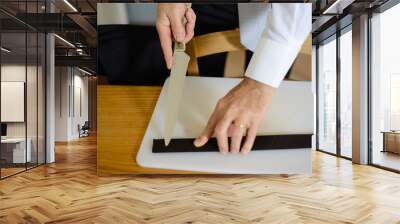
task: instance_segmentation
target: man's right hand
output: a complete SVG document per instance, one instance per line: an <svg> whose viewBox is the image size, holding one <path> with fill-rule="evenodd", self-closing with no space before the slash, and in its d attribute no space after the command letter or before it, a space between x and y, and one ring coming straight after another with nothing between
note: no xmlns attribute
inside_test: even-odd
<svg viewBox="0 0 400 224"><path fill-rule="evenodd" d="M164 56L168 69L172 69L173 59L173 55L172 46L173 40L180 42L187 43L192 39L194 35L194 31L196 16L194 12L191 8L187 8L186 3L159 3L157 11L157 19L156 26L159 36ZM184 18L186 18L186 24L184 24Z"/></svg>

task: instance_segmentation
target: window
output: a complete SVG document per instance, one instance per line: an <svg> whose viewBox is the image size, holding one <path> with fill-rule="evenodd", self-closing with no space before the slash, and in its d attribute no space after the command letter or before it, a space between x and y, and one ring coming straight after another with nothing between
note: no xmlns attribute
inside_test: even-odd
<svg viewBox="0 0 400 224"><path fill-rule="evenodd" d="M336 40L334 39L324 44L319 46L318 51L318 88L318 114L319 118L318 127L318 149L332 153L336 153L336 83Z"/></svg>
<svg viewBox="0 0 400 224"><path fill-rule="evenodd" d="M318 149L322 151L334 154L346 158L352 158L352 26L350 24L318 45L317 63L318 65L318 97L317 101L318 107Z"/></svg>
<svg viewBox="0 0 400 224"><path fill-rule="evenodd" d="M400 73L390 74L390 119L390 130L397 131L395 130L400 130L400 79Z"/></svg>
<svg viewBox="0 0 400 224"><path fill-rule="evenodd" d="M396 170L400 170L400 80L400 65L399 61L400 43L400 31L397 24L400 20L400 3L391 8L381 13L374 14L371 20L371 64L372 68L371 73L371 97L370 102L371 106L370 117L371 122L370 129L372 145L370 156L372 164Z"/></svg>
<svg viewBox="0 0 400 224"><path fill-rule="evenodd" d="M351 25L348 31L344 33L340 36L340 123L340 145L340 155L350 158L352 157L352 38Z"/></svg>

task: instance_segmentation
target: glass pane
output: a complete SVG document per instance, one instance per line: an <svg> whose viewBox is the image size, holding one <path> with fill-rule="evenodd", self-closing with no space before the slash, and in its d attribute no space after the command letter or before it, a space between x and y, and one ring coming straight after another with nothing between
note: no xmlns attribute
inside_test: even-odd
<svg viewBox="0 0 400 224"><path fill-rule="evenodd" d="M0 19L8 21L0 24L0 29L1 59L0 63L1 67L1 92L2 96L0 109L2 116L1 118L2 126L1 130L2 140L0 147L0 169L2 178L45 162L45 71L44 67L45 63L45 35L38 33L33 27L27 26L24 23L5 14L0 11ZM35 18L34 13L43 13L45 9L45 0L38 1L0 1L0 7L6 11L22 20L27 19L34 23ZM27 18L24 13L30 13Z"/></svg>
<svg viewBox="0 0 400 224"><path fill-rule="evenodd" d="M38 115L38 106L37 108L38 100L38 90L37 86L38 82L38 66L37 68L38 60L38 51L37 47L38 43L38 36L36 32L27 33L27 45L28 43L27 50L28 48L27 55L27 100L26 98L27 104L27 141L29 145L27 149L30 150L28 162L28 168L33 167L37 165L37 161L38 153L37 155L38 145L37 141L38 123L37 117Z"/></svg>
<svg viewBox="0 0 400 224"><path fill-rule="evenodd" d="M3 130L1 144L1 168L2 178L16 173L25 170L26 161L30 159L29 150L27 153L26 134L25 103L26 83L26 32L21 32L19 33L1 33L1 45L3 50L1 50L1 121L3 125Z"/></svg>
<svg viewBox="0 0 400 224"><path fill-rule="evenodd" d="M319 135L318 137L319 149L332 153L336 153L336 40L334 40L322 45L318 49L318 61L319 69L318 73L319 75L318 80L319 98L318 96L319 114Z"/></svg>
<svg viewBox="0 0 400 224"><path fill-rule="evenodd" d="M39 39L38 44L38 163L41 164L45 163L45 61L46 57L45 50L45 35L40 33L38 36Z"/></svg>
<svg viewBox="0 0 400 224"><path fill-rule="evenodd" d="M400 20L400 5L397 5L392 8L380 14L375 15L372 19L372 60L372 98L371 102L372 106L372 131L372 163L393 169L400 170L400 102L400 65L399 61L400 43L400 33L397 27Z"/></svg>
<svg viewBox="0 0 400 224"><path fill-rule="evenodd" d="M38 47L39 43L39 38L38 33L34 30L28 30L27 39L28 37L28 53L27 94L27 130L28 142L30 142L31 152L31 160L28 164L28 168L37 166L38 162L38 98L39 94L38 89L38 77L39 69L38 71L39 57L38 55L39 53ZM39 7L38 1L31 1L27 3L27 7L26 12L31 14L40 12ZM38 17L33 16L28 18L31 22L35 24Z"/></svg>
<svg viewBox="0 0 400 224"><path fill-rule="evenodd" d="M395 130L400 130L400 97L400 73L398 74L394 73L389 77L391 78L390 83L390 130L397 131Z"/></svg>
<svg viewBox="0 0 400 224"><path fill-rule="evenodd" d="M341 131L341 155L351 158L352 156L352 34L351 30L340 37L340 65L341 70L340 89L340 109Z"/></svg>

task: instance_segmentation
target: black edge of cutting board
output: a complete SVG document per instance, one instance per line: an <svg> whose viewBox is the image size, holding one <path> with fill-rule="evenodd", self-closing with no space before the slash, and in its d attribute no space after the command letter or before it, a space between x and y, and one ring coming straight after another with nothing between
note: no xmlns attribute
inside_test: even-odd
<svg viewBox="0 0 400 224"><path fill-rule="evenodd" d="M312 142L312 134L297 134L295 135L279 135L257 136L253 146L253 150L266 150L289 149L294 149L311 148ZM212 138L207 144L202 147L198 148L193 145L194 139L186 138L180 139L171 139L171 140L168 146L165 146L164 139L154 139L153 142L152 153L163 153L186 152L217 152L219 151L216 139Z"/></svg>

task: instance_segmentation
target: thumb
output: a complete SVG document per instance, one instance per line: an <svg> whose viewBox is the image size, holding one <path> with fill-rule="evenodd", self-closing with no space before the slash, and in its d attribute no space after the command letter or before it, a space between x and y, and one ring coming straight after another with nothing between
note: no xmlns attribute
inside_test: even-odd
<svg viewBox="0 0 400 224"><path fill-rule="evenodd" d="M197 147L201 147L205 145L211 137L214 131L214 127L215 127L216 120L214 115L212 115L209 120L206 127L205 128L200 136L199 136L195 139L194 144Z"/></svg>

